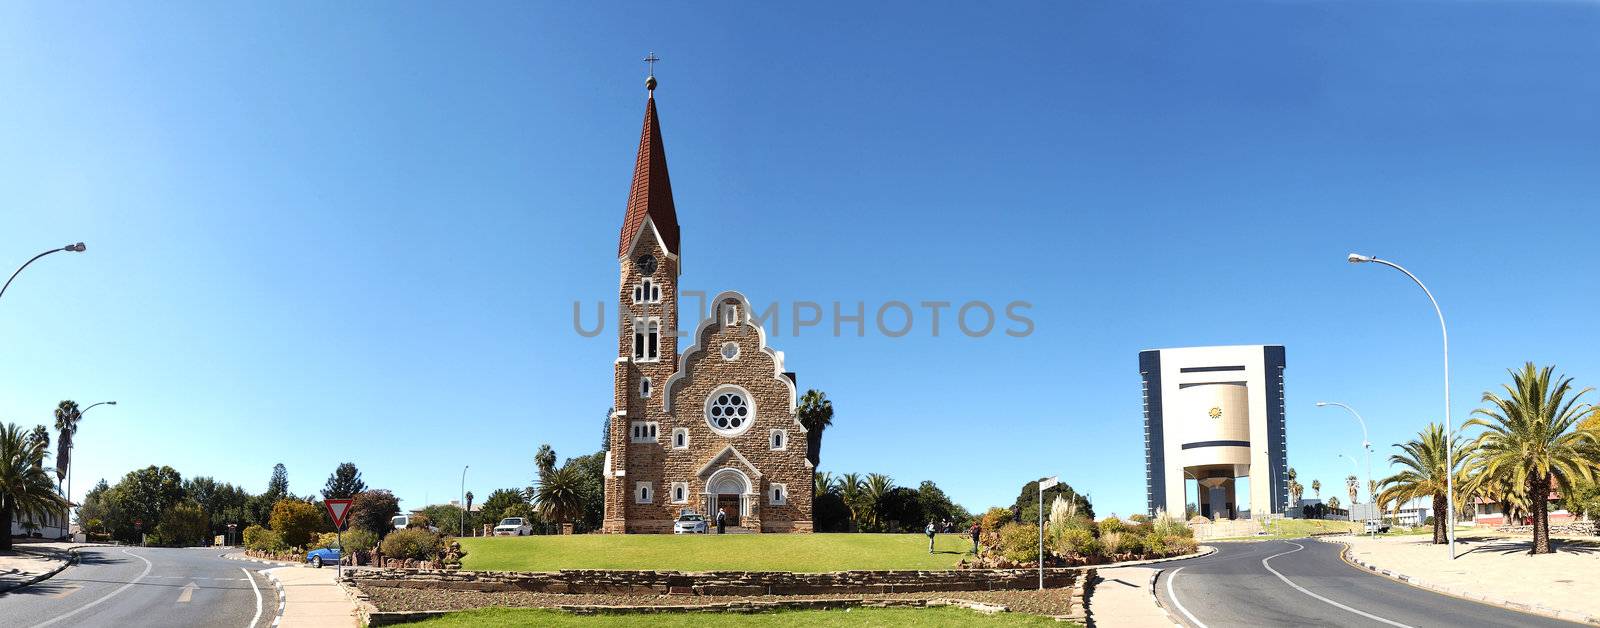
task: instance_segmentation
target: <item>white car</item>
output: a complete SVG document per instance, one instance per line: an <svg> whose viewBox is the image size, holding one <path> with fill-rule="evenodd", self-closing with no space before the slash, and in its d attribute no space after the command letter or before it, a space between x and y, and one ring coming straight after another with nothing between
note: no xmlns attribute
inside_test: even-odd
<svg viewBox="0 0 1600 628"><path fill-rule="evenodd" d="M502 520L493 530L494 536L523 536L532 534L532 526L522 518L516 517L510 517Z"/></svg>
<svg viewBox="0 0 1600 628"><path fill-rule="evenodd" d="M402 530L407 529L410 525L410 515L397 515L392 518L391 521L392 526L397 530ZM430 525L427 526L428 530L437 533L439 529L435 526Z"/></svg>
<svg viewBox="0 0 1600 628"><path fill-rule="evenodd" d="M692 511L686 511L680 515L674 525L674 534L704 534L708 532L708 524L704 517Z"/></svg>

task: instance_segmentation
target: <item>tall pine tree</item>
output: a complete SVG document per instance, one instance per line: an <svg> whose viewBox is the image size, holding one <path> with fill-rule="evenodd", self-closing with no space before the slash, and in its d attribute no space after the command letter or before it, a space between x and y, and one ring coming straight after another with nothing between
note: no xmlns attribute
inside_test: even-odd
<svg viewBox="0 0 1600 628"><path fill-rule="evenodd" d="M339 465L335 471L328 479L322 492L324 499L350 499L356 494L366 490L366 486L361 477L361 473L353 463L346 462Z"/></svg>

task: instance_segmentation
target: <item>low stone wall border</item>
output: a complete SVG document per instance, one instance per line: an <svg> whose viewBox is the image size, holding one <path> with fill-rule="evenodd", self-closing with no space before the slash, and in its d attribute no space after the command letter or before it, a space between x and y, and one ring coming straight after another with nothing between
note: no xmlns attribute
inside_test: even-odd
<svg viewBox="0 0 1600 628"><path fill-rule="evenodd" d="M747 614L780 611L815 610L832 610L848 608L921 608L953 606L984 614L1010 613L1009 607L954 598L905 599L841 598L808 600L731 602L694 605L647 605L625 606L593 605L562 605L548 609L579 615L606 615L684 613L736 613ZM364 614L363 619L368 626L385 626L419 621L461 611L432 610L428 611L400 611L396 612L374 611Z"/></svg>
<svg viewBox="0 0 1600 628"><path fill-rule="evenodd" d="M1416 577L1403 574L1365 562L1351 553L1352 547L1349 543L1339 541L1344 547L1340 554L1347 564L1415 587L1463 599L1494 605L1513 610L1571 622L1595 625L1600 625L1600 618L1578 612L1556 609L1514 601L1499 597L1423 581Z"/></svg>

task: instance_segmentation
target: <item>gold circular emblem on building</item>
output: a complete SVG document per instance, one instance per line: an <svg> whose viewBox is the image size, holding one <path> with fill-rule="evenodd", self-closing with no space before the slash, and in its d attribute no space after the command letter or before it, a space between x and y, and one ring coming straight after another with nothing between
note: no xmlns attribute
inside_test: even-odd
<svg viewBox="0 0 1600 628"><path fill-rule="evenodd" d="M1209 412L1209 416L1214 419L1220 418L1222 414L1222 411L1220 407L1212 407Z"/></svg>

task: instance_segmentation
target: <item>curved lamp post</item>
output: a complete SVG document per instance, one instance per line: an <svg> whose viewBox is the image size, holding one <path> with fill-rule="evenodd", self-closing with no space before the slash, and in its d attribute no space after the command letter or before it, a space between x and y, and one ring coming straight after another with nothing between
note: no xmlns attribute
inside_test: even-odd
<svg viewBox="0 0 1600 628"><path fill-rule="evenodd" d="M462 473L460 491L462 510L458 532L458 536L466 536L465 522L466 510L464 482L467 471L470 465L464 465Z"/></svg>
<svg viewBox="0 0 1600 628"><path fill-rule="evenodd" d="M1370 256L1350 252L1347 259L1351 264L1370 263L1378 263L1402 272L1421 288L1434 307L1440 323L1443 342L1444 374L1444 413L1446 432L1447 523L1446 527L1449 544L1449 554L1452 561L1456 556L1455 547L1456 537L1455 530L1456 524L1454 482L1455 453L1453 443L1454 426L1451 417L1450 402L1448 336L1447 326L1441 310L1436 300L1424 284L1412 273L1396 263Z"/></svg>
<svg viewBox="0 0 1600 628"><path fill-rule="evenodd" d="M1369 497L1369 502L1375 504L1375 495L1372 490L1372 449L1364 419L1351 407L1343 403L1335 402L1317 401L1316 407L1337 406L1347 411L1358 420L1363 432L1362 448L1367 452L1367 477Z"/></svg>
<svg viewBox="0 0 1600 628"><path fill-rule="evenodd" d="M71 484L72 478L71 467L73 460L71 450L75 448L75 432L74 437L68 446L67 492L67 499L70 504L71 496ZM117 405L117 401L106 401L92 404L79 410L79 419L91 409L101 405Z"/></svg>
<svg viewBox="0 0 1600 628"><path fill-rule="evenodd" d="M5 291L20 272L35 261L45 256L53 253L65 251L70 252L82 252L86 250L86 246L81 242L70 244L63 247L46 251L35 256L26 262L17 269L0 289L0 296L3 296Z"/></svg>

